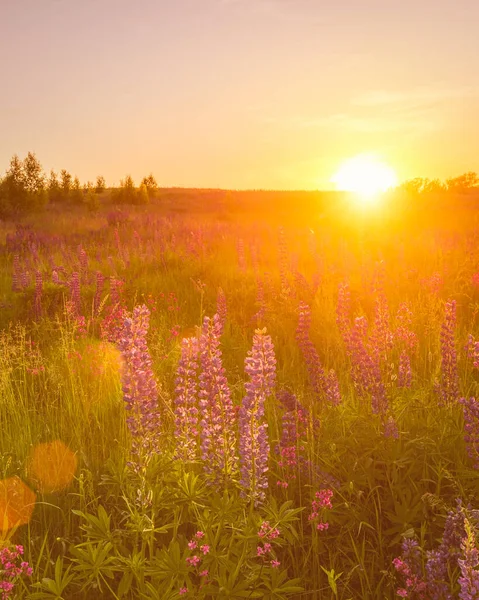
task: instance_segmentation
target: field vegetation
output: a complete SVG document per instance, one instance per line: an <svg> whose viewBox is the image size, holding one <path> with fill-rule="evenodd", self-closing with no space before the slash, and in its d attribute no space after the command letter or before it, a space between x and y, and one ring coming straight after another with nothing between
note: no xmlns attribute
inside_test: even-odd
<svg viewBox="0 0 479 600"><path fill-rule="evenodd" d="M348 195L305 192L249 192L160 189L151 174L137 187L128 177L113 191L102 177L84 187L66 171L46 177L34 155L14 159L0 185L0 469L1 583L2 598L61 599L127 598L153 600L251 598L278 599L479 598L477 539L479 523L479 246L476 180L471 173L443 185L417 180L386 196L382 205L361 211Z"/></svg>

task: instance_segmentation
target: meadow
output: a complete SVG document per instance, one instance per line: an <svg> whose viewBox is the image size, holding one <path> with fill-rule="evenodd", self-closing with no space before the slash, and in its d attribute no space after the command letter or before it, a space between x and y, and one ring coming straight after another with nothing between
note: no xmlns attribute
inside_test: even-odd
<svg viewBox="0 0 479 600"><path fill-rule="evenodd" d="M347 198L262 194L163 192L152 205L117 207L105 200L95 213L80 207L49 207L34 216L0 222L0 515L3 541L0 590L3 598L62 599L184 599L243 598L326 600L410 598L437 599L479 597L476 531L479 524L479 401L479 235L476 202L466 198L424 200L421 205L392 197L384 207L360 212Z"/></svg>

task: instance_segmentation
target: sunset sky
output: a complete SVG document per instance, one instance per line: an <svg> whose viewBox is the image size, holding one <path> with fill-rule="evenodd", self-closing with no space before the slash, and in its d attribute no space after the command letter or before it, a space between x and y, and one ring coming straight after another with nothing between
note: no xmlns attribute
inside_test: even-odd
<svg viewBox="0 0 479 600"><path fill-rule="evenodd" d="M160 186L291 189L331 188L330 179L343 160L364 152L374 153L395 168L400 179L422 176L445 178L479 168L479 1L471 0L0 0L0 59L2 80L0 98L0 173L7 168L11 155L34 151L46 170L66 168L85 182L102 173L111 186L130 173L136 181L153 171Z"/></svg>

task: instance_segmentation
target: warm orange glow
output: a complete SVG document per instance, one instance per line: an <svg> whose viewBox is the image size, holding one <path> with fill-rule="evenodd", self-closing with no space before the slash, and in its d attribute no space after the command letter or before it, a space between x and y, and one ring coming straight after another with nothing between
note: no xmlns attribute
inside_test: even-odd
<svg viewBox="0 0 479 600"><path fill-rule="evenodd" d="M52 442L39 444L33 450L28 460L27 467L28 476L34 481L40 491L49 493L62 490L71 484L77 468L77 457L61 440L56 440Z"/></svg>
<svg viewBox="0 0 479 600"><path fill-rule="evenodd" d="M331 180L335 183L338 190L354 192L362 203L368 203L377 199L379 195L388 189L397 185L398 180L396 174L392 168L370 156L362 155L351 159L345 162Z"/></svg>
<svg viewBox="0 0 479 600"><path fill-rule="evenodd" d="M3 532L20 525L27 524L30 520L34 507L36 498L35 494L19 477L15 476L10 478L0 481L0 527Z"/></svg>

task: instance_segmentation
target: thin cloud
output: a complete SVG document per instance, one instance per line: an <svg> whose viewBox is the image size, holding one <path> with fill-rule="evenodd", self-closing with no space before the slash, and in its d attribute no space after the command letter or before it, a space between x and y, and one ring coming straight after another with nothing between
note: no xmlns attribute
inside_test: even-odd
<svg viewBox="0 0 479 600"><path fill-rule="evenodd" d="M372 90L359 95L352 99L351 104L360 107L369 107L373 108L380 107L388 107L396 105L400 106L433 104L465 97L477 94L477 90L473 87L451 88L436 89L428 87L407 91Z"/></svg>

